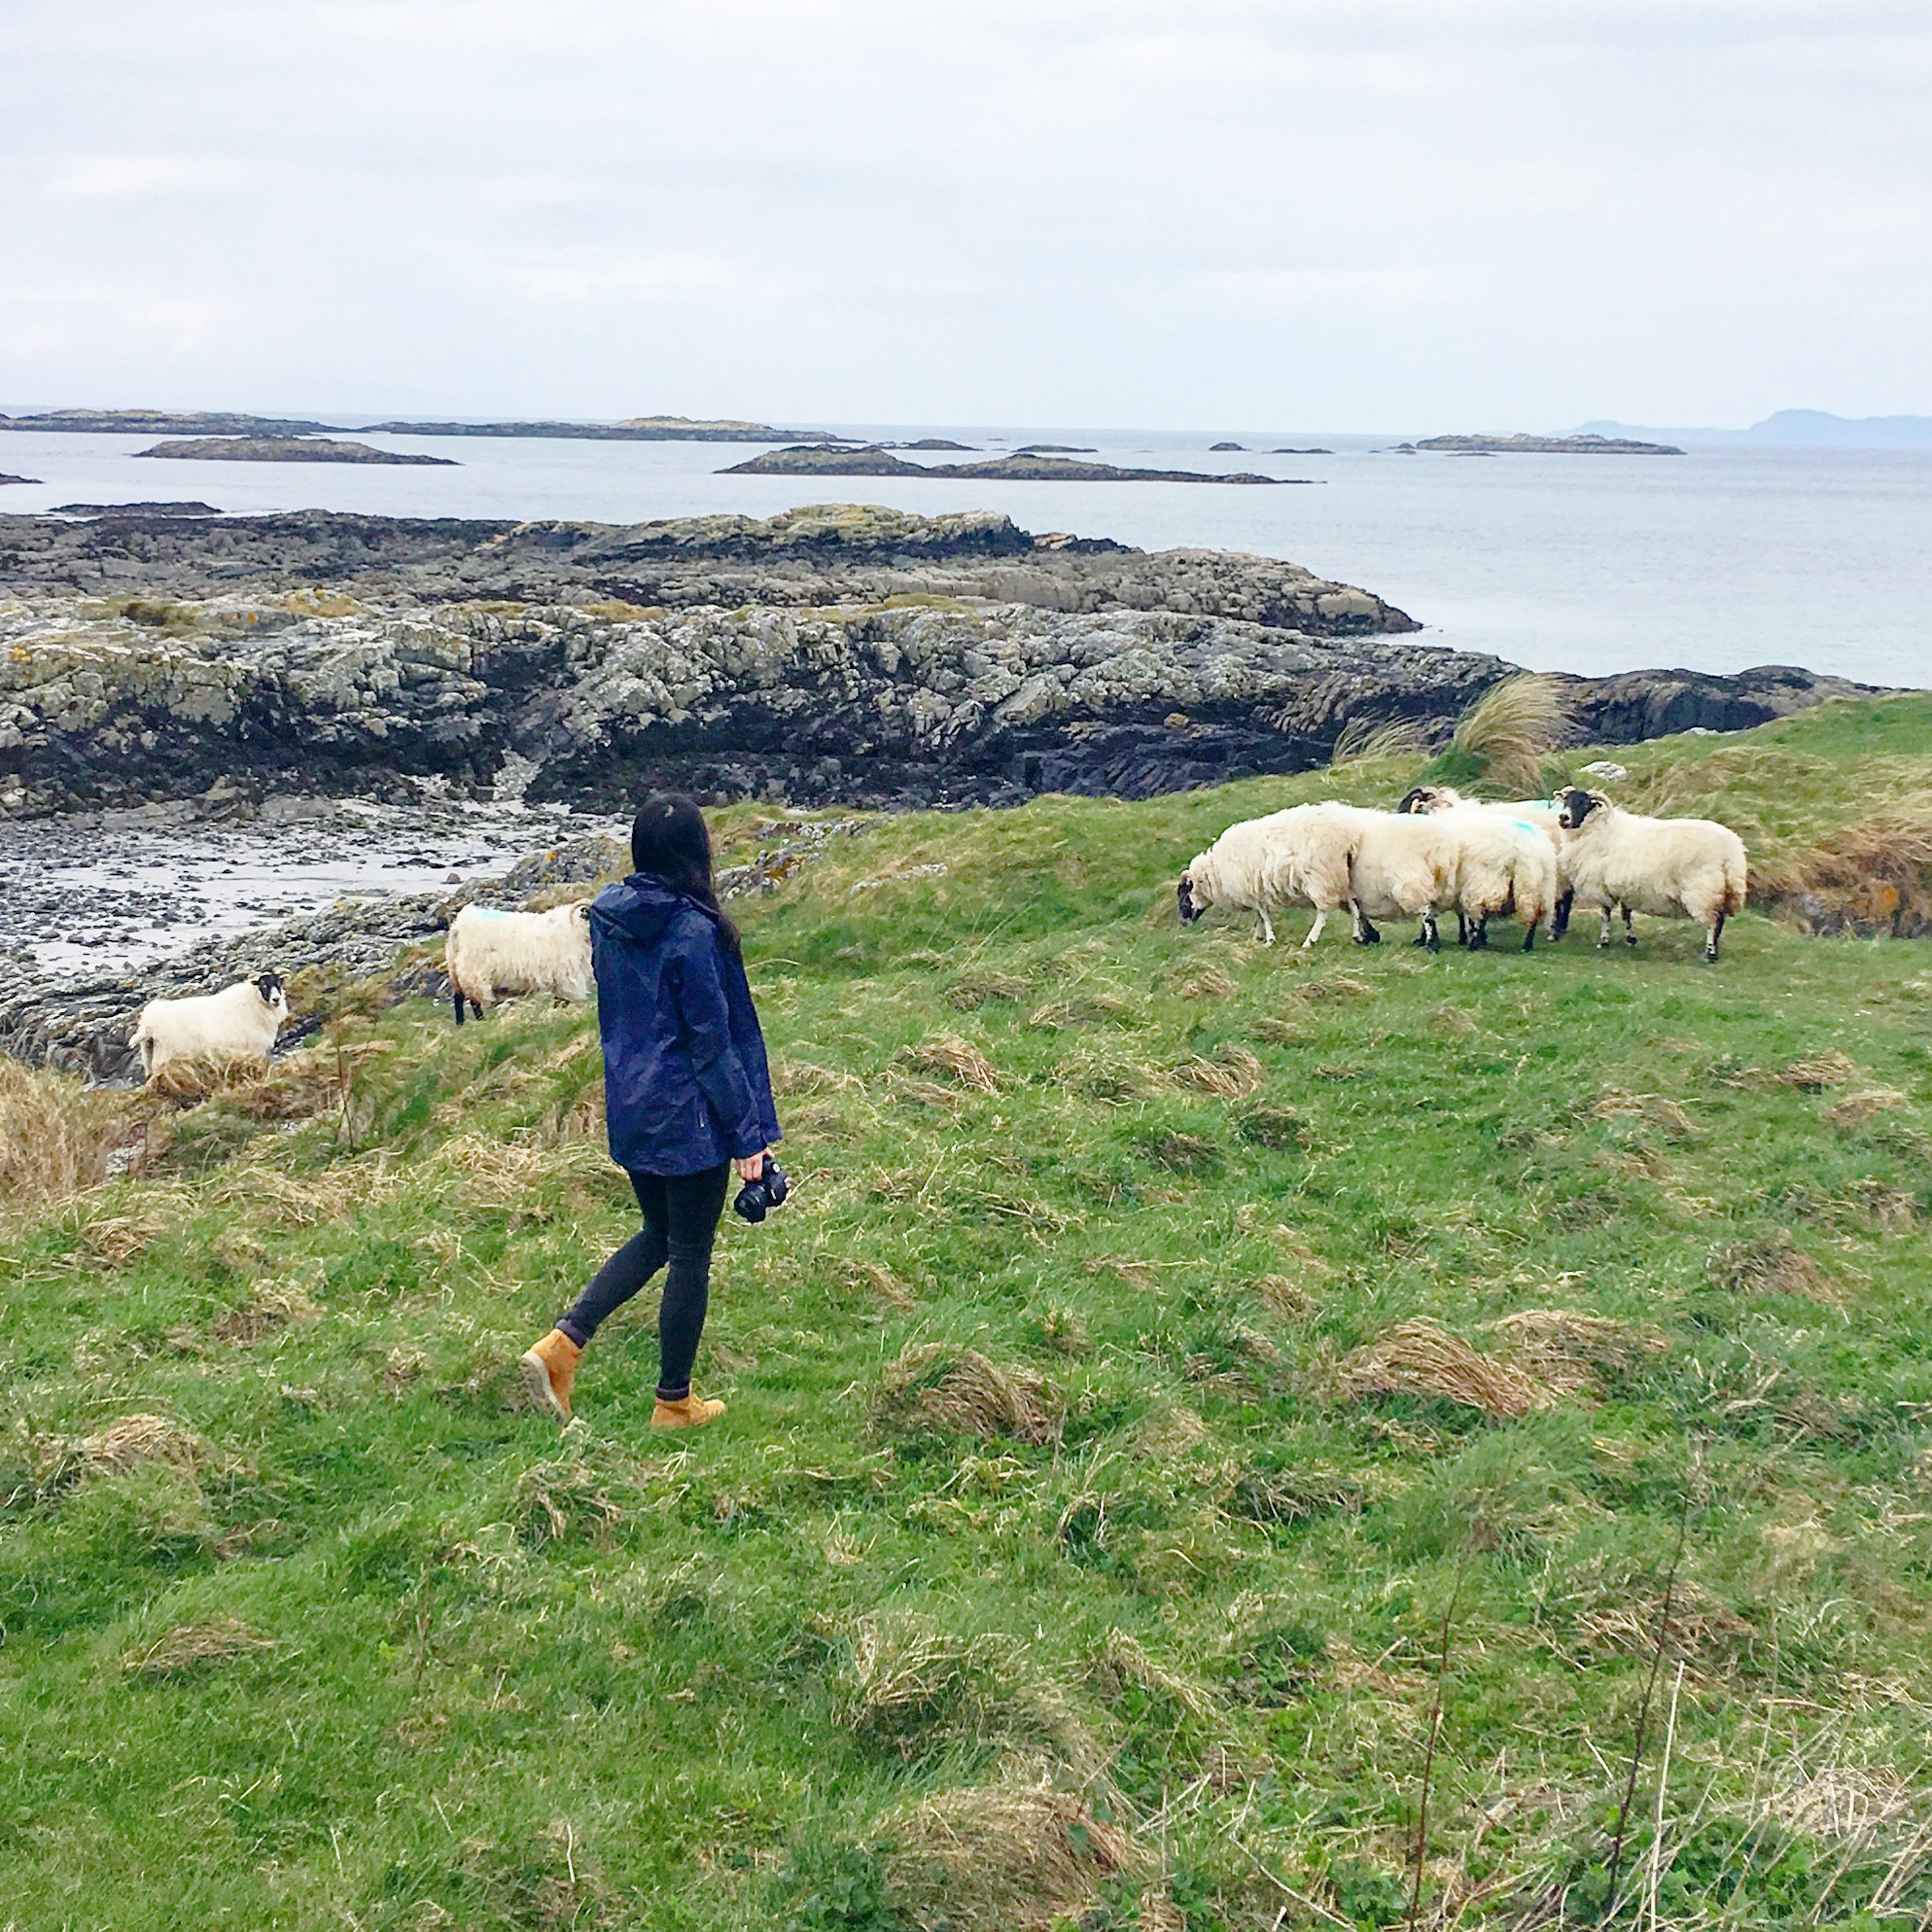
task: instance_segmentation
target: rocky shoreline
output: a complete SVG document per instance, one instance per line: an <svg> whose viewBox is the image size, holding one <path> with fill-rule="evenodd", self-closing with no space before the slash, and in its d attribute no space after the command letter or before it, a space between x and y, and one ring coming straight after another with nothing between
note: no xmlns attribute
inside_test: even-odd
<svg viewBox="0 0 1932 1932"><path fill-rule="evenodd" d="M485 796L513 760L533 800L618 810L642 789L674 784L712 799L780 795L796 803L897 807L1016 802L1043 790L1135 796L1325 763L1344 728L1404 720L1440 739L1469 703L1514 669L1498 658L1409 642L1416 621L1372 594L1273 559L1190 549L1148 554L1105 541L1032 535L986 511L927 518L890 509L829 505L761 519L719 515L634 526L399 519L314 512L255 518L105 514L84 522L0 516L0 819L193 796L239 780L273 790L410 798L409 781L434 777ZM1662 671L1569 683L1580 741L1626 741L1687 728L1738 729L1863 686L1775 666L1729 678Z"/></svg>

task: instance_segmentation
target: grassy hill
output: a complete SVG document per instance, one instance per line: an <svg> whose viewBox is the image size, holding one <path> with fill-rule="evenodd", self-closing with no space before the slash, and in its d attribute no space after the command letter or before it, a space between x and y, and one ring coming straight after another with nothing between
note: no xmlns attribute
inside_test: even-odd
<svg viewBox="0 0 1932 1932"><path fill-rule="evenodd" d="M281 1927L1206 1928L1404 1923L1429 1767L1419 1924L1912 1927L1932 1912L1932 959L1916 944L1810 939L1751 912L1707 971L1691 927L1640 921L1641 949L1598 954L1588 930L1532 956L1254 946L1244 925L1177 926L1172 878L1228 820L1309 796L1397 794L1416 760L1133 804L1048 798L1018 812L881 820L745 912L748 952L774 1050L796 1201L759 1229L727 1220L699 1380L731 1410L695 1438L650 1436L651 1298L613 1321L587 1357L568 1431L520 1407L510 1363L632 1224L627 1192L604 1159L594 1019L534 1001L455 1034L440 1006L311 986L337 1015L317 1046L193 1109L0 1073L0 1924L28 1928ZM1875 812L1925 812L1932 701L1910 699L1620 752L1638 796L1724 809L1787 881ZM139 1173L92 1182L117 1145Z"/></svg>

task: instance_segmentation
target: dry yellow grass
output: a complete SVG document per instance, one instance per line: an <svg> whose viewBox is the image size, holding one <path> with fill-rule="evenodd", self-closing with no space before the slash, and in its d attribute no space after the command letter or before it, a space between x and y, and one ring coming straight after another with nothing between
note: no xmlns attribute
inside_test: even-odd
<svg viewBox="0 0 1932 1932"><path fill-rule="evenodd" d="M1559 748L1570 722L1570 708L1557 681L1532 672L1506 679L1487 691L1459 720L1451 744L1454 750L1482 761L1485 782L1524 794L1542 789L1542 763Z"/></svg>
<svg viewBox="0 0 1932 1932"><path fill-rule="evenodd" d="M203 1624L175 1626L150 1645L129 1651L122 1658L124 1669L148 1677L161 1677L275 1649L275 1640L260 1634L238 1619L227 1618Z"/></svg>
<svg viewBox="0 0 1932 1932"><path fill-rule="evenodd" d="M1819 1117L1823 1123L1841 1131L1862 1127L1882 1113L1909 1106L1908 1096L1898 1089L1887 1087L1874 1087L1850 1094L1823 1112Z"/></svg>
<svg viewBox="0 0 1932 1932"><path fill-rule="evenodd" d="M1845 1085L1863 1076L1863 1069L1838 1050L1825 1050L1801 1057L1772 1076L1776 1083L1808 1092L1819 1092L1834 1086Z"/></svg>
<svg viewBox="0 0 1932 1932"><path fill-rule="evenodd" d="M1450 1401L1475 1408L1491 1420L1522 1417L1547 1399L1550 1392L1511 1361L1481 1353L1426 1319L1417 1318L1391 1328L1374 1342L1354 1351L1337 1366L1337 1387L1344 1397L1354 1400L1371 1393L1404 1394Z"/></svg>
<svg viewBox="0 0 1932 1932"><path fill-rule="evenodd" d="M213 1459L209 1445L192 1430L165 1418L150 1414L133 1414L116 1421L106 1428L82 1439L79 1448L84 1468L98 1473L123 1474L145 1463L159 1463L193 1475Z"/></svg>
<svg viewBox="0 0 1932 1932"><path fill-rule="evenodd" d="M1707 1258L1706 1273L1713 1285L1728 1291L1748 1294L1796 1294L1830 1304L1840 1298L1838 1287L1820 1265L1795 1245L1788 1233L1781 1231L1763 1239L1741 1243L1715 1251Z"/></svg>
<svg viewBox="0 0 1932 1932"><path fill-rule="evenodd" d="M895 1846L892 1873L919 1926L957 1932L1039 1932L1076 1917L1097 1901L1104 1881L1138 1865L1140 1850L1125 1828L1101 1820L1080 1797L1043 1782L1036 1785L997 1784L954 1790L890 1816L883 1834Z"/></svg>
<svg viewBox="0 0 1932 1932"><path fill-rule="evenodd" d="M1215 1060L1193 1056L1168 1071L1167 1080L1177 1087L1230 1100L1247 1098L1256 1092L1264 1082L1265 1072L1260 1061L1247 1049L1231 1043L1222 1045Z"/></svg>
<svg viewBox="0 0 1932 1932"><path fill-rule="evenodd" d="M882 1427L898 1434L967 1433L989 1440L1007 1439L1034 1445L1052 1440L1056 1427L1044 1381L1022 1367L997 1365L975 1351L935 1343L912 1348L885 1368L875 1401L875 1417Z"/></svg>
<svg viewBox="0 0 1932 1932"><path fill-rule="evenodd" d="M125 1096L88 1089L77 1076L29 1068L0 1056L0 1207L35 1206L64 1198L101 1183L113 1170L116 1153L139 1140L140 1129Z"/></svg>
<svg viewBox="0 0 1932 1932"><path fill-rule="evenodd" d="M958 1036L938 1034L901 1051L899 1058L925 1071L949 1078L962 1085L989 1095L998 1093L1000 1085L997 1070L979 1049Z"/></svg>
<svg viewBox="0 0 1932 1932"><path fill-rule="evenodd" d="M1566 1310L1533 1310L1506 1317L1495 1324L1511 1346L1514 1358L1534 1381L1557 1393L1578 1392L1594 1385L1598 1370L1615 1374L1628 1373L1646 1356L1662 1352L1668 1345L1661 1331L1648 1327L1634 1328L1609 1317Z"/></svg>

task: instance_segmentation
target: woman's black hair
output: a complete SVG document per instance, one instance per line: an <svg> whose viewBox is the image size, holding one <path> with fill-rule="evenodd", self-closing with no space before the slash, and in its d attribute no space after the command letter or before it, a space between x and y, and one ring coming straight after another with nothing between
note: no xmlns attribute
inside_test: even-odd
<svg viewBox="0 0 1932 1932"><path fill-rule="evenodd" d="M740 936L734 924L720 909L714 888L710 835L698 804L685 794L661 792L648 799L635 817L632 832L633 872L652 875L710 909L716 915L720 942L733 957L740 953Z"/></svg>

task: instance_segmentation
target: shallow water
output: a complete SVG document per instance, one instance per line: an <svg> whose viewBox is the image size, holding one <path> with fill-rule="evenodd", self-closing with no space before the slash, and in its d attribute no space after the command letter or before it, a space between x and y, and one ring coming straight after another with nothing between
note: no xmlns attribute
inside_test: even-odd
<svg viewBox="0 0 1932 1932"><path fill-rule="evenodd" d="M616 831L616 822L553 807L523 808L452 802L412 807L342 801L327 822L275 825L251 823L172 825L136 813L0 824L0 955L63 981L119 975L196 946L325 908L345 896L423 892L503 870L518 860L591 831Z"/></svg>
<svg viewBox="0 0 1932 1932"><path fill-rule="evenodd" d="M1195 434L842 425L844 433L902 439L944 434L988 453L1039 441L1093 445L1111 463L1311 477L1314 487L728 476L716 473L755 452L743 445L369 437L372 442L458 459L453 470L132 460L148 437L0 434L0 469L45 479L0 491L0 509L36 510L65 502L197 498L233 512L316 507L378 513L631 521L726 509L761 516L799 504L849 499L930 511L992 508L1036 531L1068 530L1155 547L1191 544L1281 555L1385 595L1425 623L1432 640L1537 667L1597 675L1661 664L1726 672L1765 663L1792 663L1881 684L1932 685L1932 450L1696 447L1684 457L1392 455L1389 439L1212 431ZM1273 445L1322 443L1331 456L1275 456ZM1232 437L1247 449L1211 454L1209 444Z"/></svg>

